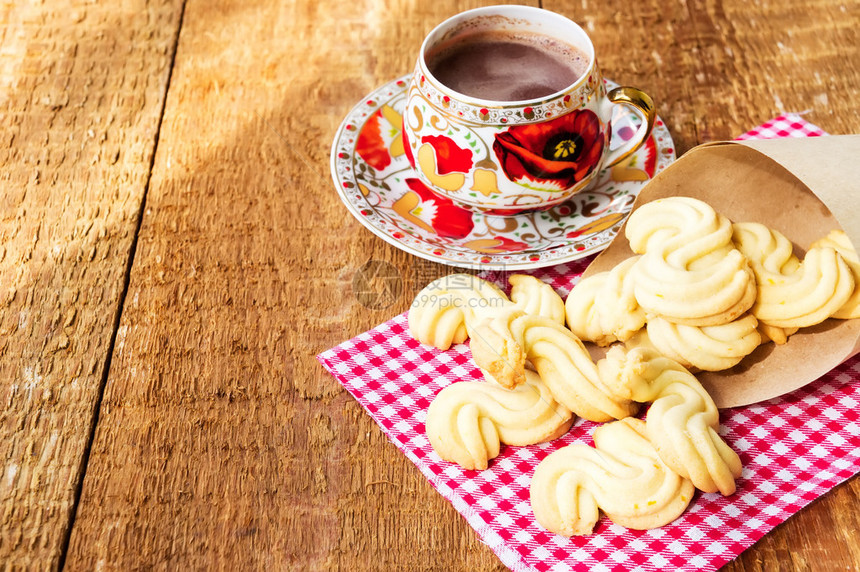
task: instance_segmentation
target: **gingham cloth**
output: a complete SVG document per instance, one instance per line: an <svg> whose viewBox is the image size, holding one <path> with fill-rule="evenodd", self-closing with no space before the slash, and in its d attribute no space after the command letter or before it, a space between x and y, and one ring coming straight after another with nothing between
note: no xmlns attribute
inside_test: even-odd
<svg viewBox="0 0 860 572"><path fill-rule="evenodd" d="M529 484L536 465L550 452L573 442L591 443L591 432L598 425L579 419L565 436L549 443L525 447L503 446L501 454L483 471L468 471L440 459L431 447L423 429L428 406L440 389L456 381L482 379L472 362L467 343L443 352L418 344L408 333L406 313L375 328L318 355L319 360L374 418L391 441L416 465L438 492L450 501L505 564L514 571L581 570L714 570L731 560L780 523L841 482L860 471L860 360L858 355L811 384L788 395L767 402L721 411L721 434L739 454L745 466L736 493L730 496L698 493L683 516L667 526L649 531L631 531L602 517L591 536L567 538L547 532L535 523L529 501ZM820 129L794 114L772 120L740 138L825 135ZM565 296L592 259L587 259L533 272ZM503 274L488 274L501 284Z"/></svg>

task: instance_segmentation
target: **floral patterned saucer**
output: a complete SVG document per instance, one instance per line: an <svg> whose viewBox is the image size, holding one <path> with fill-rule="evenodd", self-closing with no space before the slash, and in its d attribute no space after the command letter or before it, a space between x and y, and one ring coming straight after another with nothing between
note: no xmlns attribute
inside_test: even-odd
<svg viewBox="0 0 860 572"><path fill-rule="evenodd" d="M382 86L370 94L347 115L335 137L331 157L332 175L339 195L351 213L373 233L400 249L425 259L459 267L499 270L531 269L572 261L602 250L618 232L641 187L675 159L674 142L661 119L657 119L651 136L639 150L621 164L602 170L593 186L552 209L506 217L474 213L432 193L415 175L405 154L401 134L401 115L406 104L407 75ZM613 140L630 138L635 132L637 118L631 113L613 119Z"/></svg>

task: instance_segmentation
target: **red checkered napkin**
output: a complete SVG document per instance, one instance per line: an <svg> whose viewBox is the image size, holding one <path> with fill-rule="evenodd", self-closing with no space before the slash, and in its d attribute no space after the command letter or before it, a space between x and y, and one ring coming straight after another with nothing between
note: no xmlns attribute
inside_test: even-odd
<svg viewBox="0 0 860 572"><path fill-rule="evenodd" d="M737 140L760 139L768 139L790 137L822 136L828 134L816 125L807 122L797 114L786 114L769 121L757 127L738 137Z"/></svg>
<svg viewBox="0 0 860 572"><path fill-rule="evenodd" d="M481 379L465 343L444 352L418 344L408 333L406 313L318 355L318 359L373 416L391 441L417 466L430 482L460 512L506 565L515 571L584 570L714 570L729 561L791 515L860 470L860 359L855 357L808 386L780 398L754 405L722 411L721 434L739 454L745 466L735 494L729 497L698 493L684 515L669 525L651 531L631 531L602 518L591 536L568 538L549 533L535 523L529 501L529 484L536 465L549 453L573 442L591 443L591 432L598 425L579 419L567 435L553 442L527 447L506 446L486 471L468 471L438 458L426 438L424 426L428 405L441 388L456 381ZM823 135L821 130L793 114L772 120L741 138ZM587 259L533 272L565 297L591 260ZM487 275L491 279L501 279L502 275Z"/></svg>

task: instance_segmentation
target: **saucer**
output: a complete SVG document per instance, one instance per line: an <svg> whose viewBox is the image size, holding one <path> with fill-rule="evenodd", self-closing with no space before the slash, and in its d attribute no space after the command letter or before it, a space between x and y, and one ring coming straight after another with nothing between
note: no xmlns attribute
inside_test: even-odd
<svg viewBox="0 0 860 572"><path fill-rule="evenodd" d="M453 266L491 270L511 270L534 269L575 260L603 250L618 232L641 188L676 158L673 141L663 121L658 117L648 140L630 157L617 165L602 170L593 186L577 194L568 201L549 210L504 217L471 212L433 195L417 178L405 155L400 131L410 74L382 86L365 97L345 118L335 136L331 156L331 171L338 194L351 214L372 232L395 247L425 259ZM614 141L631 137L640 120L632 113L622 112L612 119ZM614 83L605 80L608 88L616 87Z"/></svg>

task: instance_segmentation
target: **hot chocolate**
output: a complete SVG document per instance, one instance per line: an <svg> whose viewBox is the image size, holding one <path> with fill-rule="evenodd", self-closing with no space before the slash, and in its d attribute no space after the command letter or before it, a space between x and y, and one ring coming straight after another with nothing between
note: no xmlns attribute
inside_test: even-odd
<svg viewBox="0 0 860 572"><path fill-rule="evenodd" d="M477 32L458 38L454 42L442 45L425 55L429 71L443 84L461 94L483 99L508 102L534 99L549 96L574 84L588 69L589 59L582 51L554 38L537 34L504 30Z"/></svg>

